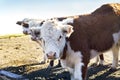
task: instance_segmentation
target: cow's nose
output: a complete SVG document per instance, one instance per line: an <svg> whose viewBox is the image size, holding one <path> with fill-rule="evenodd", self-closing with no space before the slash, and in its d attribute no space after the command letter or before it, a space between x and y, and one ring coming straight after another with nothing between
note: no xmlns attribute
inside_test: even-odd
<svg viewBox="0 0 120 80"><path fill-rule="evenodd" d="M46 54L49 60L50 59L55 59L56 53L57 52L50 52Z"/></svg>

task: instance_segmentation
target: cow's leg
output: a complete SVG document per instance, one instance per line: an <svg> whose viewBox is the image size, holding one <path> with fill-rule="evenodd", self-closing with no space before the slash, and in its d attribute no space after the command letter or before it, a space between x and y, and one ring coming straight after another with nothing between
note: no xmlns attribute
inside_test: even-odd
<svg viewBox="0 0 120 80"><path fill-rule="evenodd" d="M99 57L100 58L99 65L103 65L104 63L104 58L103 54L100 54Z"/></svg>
<svg viewBox="0 0 120 80"><path fill-rule="evenodd" d="M82 63L77 63L76 65L75 63L74 71L73 75L74 75L75 80L82 80L83 79L82 76L82 66L84 66L84 64Z"/></svg>
<svg viewBox="0 0 120 80"><path fill-rule="evenodd" d="M87 74L87 67L88 63L86 63L82 68L82 77L83 79L81 80L86 80Z"/></svg>
<svg viewBox="0 0 120 80"><path fill-rule="evenodd" d="M119 50L119 46L116 44L112 49L113 54L113 58L112 67L111 65L112 69L116 69L116 68L118 65L118 58Z"/></svg>
<svg viewBox="0 0 120 80"><path fill-rule="evenodd" d="M101 54L97 56L96 59L95 65L103 65L104 63L104 58L103 54Z"/></svg>
<svg viewBox="0 0 120 80"><path fill-rule="evenodd" d="M74 73L74 69L69 67L67 67L68 72L69 70L71 80L75 80L73 73Z"/></svg>
<svg viewBox="0 0 120 80"><path fill-rule="evenodd" d="M96 62L92 64L94 65L98 65L99 59L101 57L98 56L94 58L97 59L94 61Z"/></svg>
<svg viewBox="0 0 120 80"><path fill-rule="evenodd" d="M65 59L61 59L60 62L62 67L67 69L68 70L70 74L71 80L75 80L74 77L73 72L74 74L74 69L67 66L66 64L66 60Z"/></svg>

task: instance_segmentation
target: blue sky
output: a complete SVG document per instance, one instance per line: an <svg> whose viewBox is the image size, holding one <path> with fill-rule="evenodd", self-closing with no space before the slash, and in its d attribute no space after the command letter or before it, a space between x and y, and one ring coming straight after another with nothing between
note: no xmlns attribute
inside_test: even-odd
<svg viewBox="0 0 120 80"><path fill-rule="evenodd" d="M96 9L102 5L107 3L111 3L115 2L120 3L120 0L0 0L0 23L1 21L0 26L1 24L0 29L0 35L2 34L6 34L21 33L22 31L22 27L19 26L15 24L17 22L15 21L22 20L24 18L38 18L36 19L44 18L57 17L62 16L77 15L90 13L94 11Z"/></svg>

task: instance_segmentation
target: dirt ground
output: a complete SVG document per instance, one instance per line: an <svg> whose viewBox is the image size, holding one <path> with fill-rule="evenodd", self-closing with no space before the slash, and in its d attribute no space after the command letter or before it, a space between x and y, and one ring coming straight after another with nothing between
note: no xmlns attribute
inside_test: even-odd
<svg viewBox="0 0 120 80"><path fill-rule="evenodd" d="M30 40L29 36L25 36L15 37L14 36L12 37L0 38L0 70L4 70L18 74L24 76L25 79L21 79L18 80L23 80L27 79L28 80L70 80L70 75L68 71L60 67L55 67L54 67L50 69L46 68L48 67L48 63L44 64L40 63L43 59L43 56L42 49L37 43ZM105 59L105 63L104 66L99 66L93 67L88 69L88 73L87 80L120 80L120 54L119 57L119 65L117 69L118 70L112 70L111 71L110 66L112 62L112 55L110 51L104 54ZM14 80L12 79L3 75L0 75L0 80ZM94 58L92 61L91 59L90 65L94 62ZM57 59L55 62L55 66L56 66L57 62ZM13 79L15 80L17 79Z"/></svg>

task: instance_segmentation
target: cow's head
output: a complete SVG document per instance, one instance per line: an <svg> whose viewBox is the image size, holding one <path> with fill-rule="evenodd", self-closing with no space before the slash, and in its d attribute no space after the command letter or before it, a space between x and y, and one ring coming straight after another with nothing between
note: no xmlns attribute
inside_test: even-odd
<svg viewBox="0 0 120 80"><path fill-rule="evenodd" d="M29 24L28 23L32 20L30 19L26 18L21 21L18 21L15 23L23 27L23 33L27 35L28 33L29 35Z"/></svg>
<svg viewBox="0 0 120 80"><path fill-rule="evenodd" d="M41 26L40 25L36 27L31 27L30 30L31 34L29 35L31 35L31 39L35 41L40 40L41 40Z"/></svg>
<svg viewBox="0 0 120 80"><path fill-rule="evenodd" d="M43 21L44 20L39 20L24 18L26 19L24 19L21 21L17 21L17 23L15 24L21 25L23 28L23 33L27 35L31 34L30 28L32 27L36 27L37 25L42 23Z"/></svg>
<svg viewBox="0 0 120 80"><path fill-rule="evenodd" d="M64 21L64 23L62 22L60 22L56 20L46 20L41 27L40 29L39 25L37 29L37 27L35 28L33 28L31 29L34 34L37 33L36 36L37 38L38 36L38 39L42 40L42 43L44 47L43 49L46 55L49 59L53 59L60 58L63 52L64 46L65 48L66 41L66 37L69 37L73 31L73 27L72 26L67 24L69 21L65 21L67 22L66 25ZM40 35L39 37L39 33L41 33Z"/></svg>

